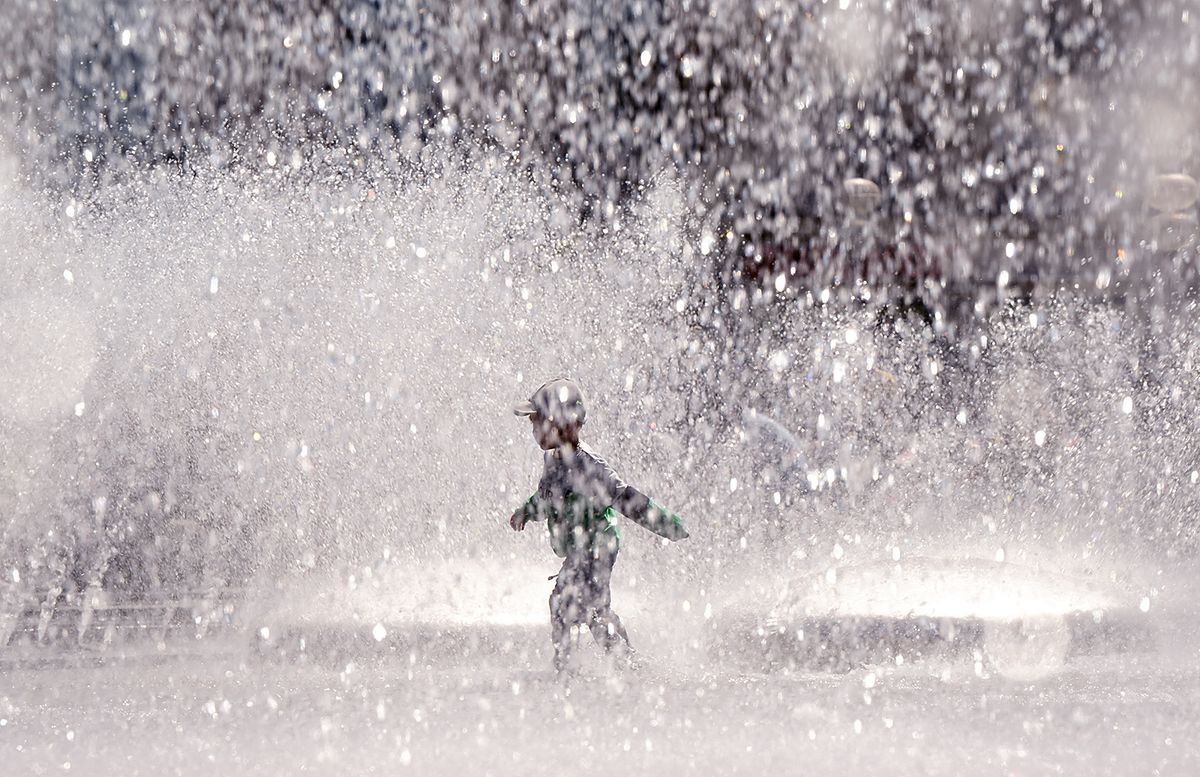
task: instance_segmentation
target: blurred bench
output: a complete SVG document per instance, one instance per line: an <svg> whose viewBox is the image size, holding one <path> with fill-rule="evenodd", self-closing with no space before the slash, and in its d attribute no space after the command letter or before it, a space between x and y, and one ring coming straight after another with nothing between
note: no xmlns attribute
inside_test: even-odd
<svg viewBox="0 0 1200 777"><path fill-rule="evenodd" d="M135 599L120 599L116 594L101 590L73 594L47 590L29 592L14 602L6 603L0 611L0 650L45 646L105 649L116 645L147 640L157 644L170 641L199 640L214 633L228 630L235 625L245 590L238 588L223 588L206 591L186 591Z"/></svg>

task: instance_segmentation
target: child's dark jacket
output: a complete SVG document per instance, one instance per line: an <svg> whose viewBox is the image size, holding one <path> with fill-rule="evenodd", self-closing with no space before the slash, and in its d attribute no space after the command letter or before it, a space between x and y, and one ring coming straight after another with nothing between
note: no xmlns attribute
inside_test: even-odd
<svg viewBox="0 0 1200 777"><path fill-rule="evenodd" d="M607 541L615 551L620 539L620 532L615 513L620 513L653 532L670 540L685 539L688 535L680 518L624 482L601 456L582 444L575 449L564 448L548 451L544 459L544 472L536 492L523 506L523 520L546 520L552 548L560 558L576 552L591 552L598 540Z"/></svg>

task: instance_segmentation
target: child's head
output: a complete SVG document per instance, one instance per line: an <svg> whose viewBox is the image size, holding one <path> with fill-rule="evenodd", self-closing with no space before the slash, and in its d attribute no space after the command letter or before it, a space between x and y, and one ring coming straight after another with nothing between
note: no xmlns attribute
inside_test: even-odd
<svg viewBox="0 0 1200 777"><path fill-rule="evenodd" d="M567 445L574 447L578 444L580 431L586 416L581 392L576 384L568 379L556 379L540 386L529 399L514 408L514 414L530 417L533 437L542 449L551 450Z"/></svg>

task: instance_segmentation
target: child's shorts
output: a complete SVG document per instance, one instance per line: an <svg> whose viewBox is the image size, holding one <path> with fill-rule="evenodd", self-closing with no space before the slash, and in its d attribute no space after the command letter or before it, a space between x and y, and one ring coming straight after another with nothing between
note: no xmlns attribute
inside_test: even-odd
<svg viewBox="0 0 1200 777"><path fill-rule="evenodd" d="M615 543L607 543L600 537L593 550L569 554L563 561L550 601L552 618L572 625L586 621L591 616L607 614L611 606L611 578L618 551Z"/></svg>

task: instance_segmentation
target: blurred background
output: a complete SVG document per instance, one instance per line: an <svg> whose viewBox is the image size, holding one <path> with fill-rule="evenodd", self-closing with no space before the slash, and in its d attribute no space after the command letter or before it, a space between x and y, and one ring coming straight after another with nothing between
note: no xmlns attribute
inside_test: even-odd
<svg viewBox="0 0 1200 777"><path fill-rule="evenodd" d="M853 292L858 282L949 308L1006 278L1024 294L1034 285L1105 290L1132 271L1187 273L1172 257L1193 235L1196 201L1161 176L1197 173L1196 12L1187 2L1037 2L641 3L533 5L348 2L149 4L72 2L17 2L7 22L4 105L15 120L11 129L45 185L85 192L152 165L187 171L229 169L297 176L323 168L391 170L434 142L467 141L510 156L522 170L563 196L580 222L609 219L665 170L680 178L691 237L726 284L787 274L809 289Z"/></svg>
<svg viewBox="0 0 1200 777"><path fill-rule="evenodd" d="M12 0L0 25L0 350L0 519L6 608L85 601L89 589L136 599L255 588L310 568L352 570L401 559L490 555L536 563L546 549L500 533L501 522L537 482L537 452L506 408L554 374L576 375L593 406L588 433L624 475L699 526L685 554L631 544L627 564L651 577L710 575L753 556L782 566L849 552L868 559L929 550L1055 563L1091 572L1125 553L1150 562L1195 555L1198 540L1196 280L1200 112L1200 14L1191 0L672 2L164 2Z"/></svg>

